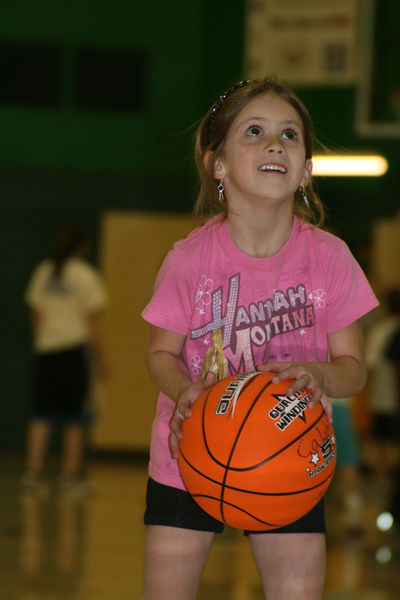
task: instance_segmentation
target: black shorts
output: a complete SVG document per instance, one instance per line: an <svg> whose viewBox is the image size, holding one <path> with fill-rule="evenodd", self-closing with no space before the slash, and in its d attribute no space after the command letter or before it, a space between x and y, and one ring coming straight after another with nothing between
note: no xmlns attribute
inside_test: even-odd
<svg viewBox="0 0 400 600"><path fill-rule="evenodd" d="M146 507L144 518L145 525L161 525L203 531L222 533L224 524L210 516L196 503L188 492L161 484L149 478L147 486ZM296 521L284 527L265 531L244 531L245 535L252 533L326 533L324 511L324 503L323 498L310 512Z"/></svg>
<svg viewBox="0 0 400 600"><path fill-rule="evenodd" d="M33 382L32 416L37 419L63 423L68 422L84 422L88 420L87 406L89 385L89 368L88 351L86 346L79 346L68 350L49 353L39 353L34 356Z"/></svg>

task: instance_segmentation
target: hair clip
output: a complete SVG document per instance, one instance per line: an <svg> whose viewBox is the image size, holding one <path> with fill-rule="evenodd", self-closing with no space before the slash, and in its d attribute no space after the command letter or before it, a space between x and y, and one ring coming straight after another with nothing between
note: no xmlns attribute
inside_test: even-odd
<svg viewBox="0 0 400 600"><path fill-rule="evenodd" d="M239 82L230 88L223 94L221 95L212 108L211 111L207 126L207 144L209 144L211 140L211 136L214 119L216 113L220 107L227 97L237 90L247 85L251 80L244 80Z"/></svg>

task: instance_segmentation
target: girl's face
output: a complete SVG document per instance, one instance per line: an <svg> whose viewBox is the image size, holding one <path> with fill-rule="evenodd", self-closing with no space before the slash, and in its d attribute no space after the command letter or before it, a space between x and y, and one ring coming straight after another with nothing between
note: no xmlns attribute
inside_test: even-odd
<svg viewBox="0 0 400 600"><path fill-rule="evenodd" d="M293 195L300 185L307 185L311 174L312 164L310 159L306 161L302 120L296 110L285 100L270 92L254 99L245 106L234 120L226 138L222 156L216 160L214 174L216 179L222 179L230 208L239 209L243 202L267 200L271 203L293 202Z"/></svg>

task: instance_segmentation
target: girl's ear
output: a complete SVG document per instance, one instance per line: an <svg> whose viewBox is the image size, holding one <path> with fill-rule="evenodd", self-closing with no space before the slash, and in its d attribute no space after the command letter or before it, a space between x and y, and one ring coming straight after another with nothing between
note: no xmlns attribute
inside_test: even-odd
<svg viewBox="0 0 400 600"><path fill-rule="evenodd" d="M311 159L307 159L305 164L303 176L301 183L302 186L307 186L309 183L311 179L312 173L312 161Z"/></svg>
<svg viewBox="0 0 400 600"><path fill-rule="evenodd" d="M225 169L223 163L221 159L217 158L214 164L214 175L215 179L223 179L225 176Z"/></svg>
<svg viewBox="0 0 400 600"><path fill-rule="evenodd" d="M208 150L204 156L204 165L207 171L209 171L210 167L213 168L213 174L216 179L221 179L225 176L225 172L222 161L220 158L215 159L215 154L212 150Z"/></svg>

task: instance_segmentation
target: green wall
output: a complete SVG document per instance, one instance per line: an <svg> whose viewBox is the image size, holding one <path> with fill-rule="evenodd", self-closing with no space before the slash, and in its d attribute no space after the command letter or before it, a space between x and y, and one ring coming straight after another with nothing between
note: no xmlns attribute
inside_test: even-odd
<svg viewBox="0 0 400 600"><path fill-rule="evenodd" d="M80 220L89 230L92 241L92 260L96 260L99 219L104 210L115 209L190 211L196 188L192 157L192 145L196 123L219 94L242 76L244 1L178 0L174 2L126 0L71 0L67 2L15 0L3 7L0 23L0 42L16 41L57 45L62 51L62 99L59 107L50 109L0 104L0 187L2 195L0 214L0 268L3 290L0 302L3 316L0 343L0 359L2 367L0 417L3 425L0 448L22 448L30 387L30 341L27 312L22 299L27 279L34 265L50 251L55 229L65 221ZM319 190L328 208L333 226L355 250L370 241L372 220L378 216L393 214L398 206L397 194L398 142L359 139L354 133L353 123L355 92L353 88L314 88L296 90L309 108L315 122L317 135L328 146L380 150L390 161L390 170L384 178L371 180L341 179L319 181ZM83 46L136 48L147 52L149 66L145 92L147 102L143 111L134 113L87 111L75 109L73 81L77 48Z"/></svg>
<svg viewBox="0 0 400 600"><path fill-rule="evenodd" d="M199 0L179 0L174 2L126 0L71 0L67 3L48 0L29 1L16 0L3 6L0 22L0 42L13 41L55 45L61 48L63 57L61 105L55 109L0 104L0 186L2 197L0 216L1 275L3 290L0 302L3 316L0 343L0 361L2 366L0 418L3 425L0 448L22 448L24 441L24 430L28 408L31 366L28 314L22 299L28 277L33 266L51 250L55 230L66 221L79 220L89 229L92 241L92 260L96 260L99 219L104 210L117 209L190 211L195 192L192 146L196 122L216 96L240 76L241 69L243 8L242 1L233 0L229 5ZM74 75L76 50L81 46L135 48L147 52L149 66L145 92L147 104L141 113L85 111L74 108Z"/></svg>

